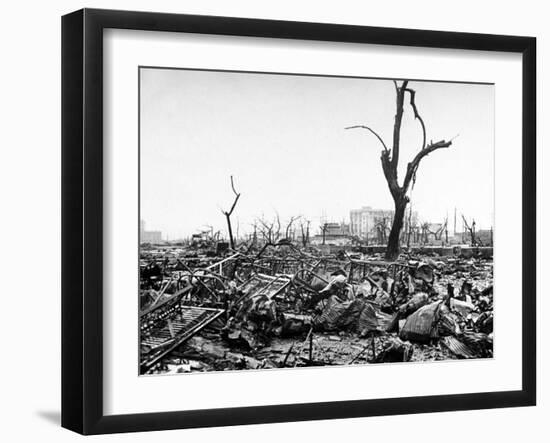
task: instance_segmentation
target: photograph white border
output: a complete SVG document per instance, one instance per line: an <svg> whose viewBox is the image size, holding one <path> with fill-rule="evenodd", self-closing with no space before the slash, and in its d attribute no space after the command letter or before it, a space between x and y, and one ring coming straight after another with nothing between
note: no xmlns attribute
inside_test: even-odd
<svg viewBox="0 0 550 443"><path fill-rule="evenodd" d="M521 302L522 128L522 74L521 55L495 52L415 48L355 44L108 29L104 31L104 265L103 394L105 415L248 406L500 391L521 389ZM152 377L138 377L138 223L138 66L153 66L389 78L402 78L447 81L486 82L495 84L495 246L494 250L495 310L495 358L486 360L399 364L370 365L253 371L237 371Z"/></svg>

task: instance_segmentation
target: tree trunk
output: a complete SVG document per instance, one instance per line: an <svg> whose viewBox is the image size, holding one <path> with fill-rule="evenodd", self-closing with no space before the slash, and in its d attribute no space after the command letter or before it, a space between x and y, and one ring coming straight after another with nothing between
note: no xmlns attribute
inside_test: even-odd
<svg viewBox="0 0 550 443"><path fill-rule="evenodd" d="M390 261L394 261L399 256L400 248L400 234L403 227L404 218L408 201L404 196L395 200L395 212L391 230L388 241L387 245L385 258Z"/></svg>
<svg viewBox="0 0 550 443"><path fill-rule="evenodd" d="M231 223L230 219L230 215L227 213L225 213L226 218L228 227L228 232L229 236L230 244L231 249L235 250L235 245L233 235Z"/></svg>
<svg viewBox="0 0 550 443"><path fill-rule="evenodd" d="M452 145L452 140L426 143L426 130L424 122L417 110L415 99L416 93L413 89L408 88L408 80L404 80L400 86L394 79L396 95L396 112L394 120L393 137L393 143L390 151L381 136L368 126L362 125L351 126L345 129L363 128L375 135L383 146L380 158L383 172L395 204L395 214L386 250L386 260L394 261L398 256L400 248L400 236L403 226L406 207L409 201L406 194L412 182L414 187L418 168L422 159L431 153L439 149L447 148ZM405 93L410 93L410 104L414 113L414 118L418 120L421 126L423 136L419 151L407 165L406 172L402 185L399 184L397 176L400 148L400 139ZM384 229L383 236L384 241L386 237ZM409 237L406 242L411 242Z"/></svg>

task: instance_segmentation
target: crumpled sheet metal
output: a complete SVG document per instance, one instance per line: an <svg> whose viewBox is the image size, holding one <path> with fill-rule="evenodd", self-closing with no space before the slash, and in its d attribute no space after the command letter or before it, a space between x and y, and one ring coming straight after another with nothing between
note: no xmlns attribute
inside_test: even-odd
<svg viewBox="0 0 550 443"><path fill-rule="evenodd" d="M486 334L481 332L477 333L473 332L466 332L461 336L461 340L475 353L477 357L493 357L493 338L492 334Z"/></svg>
<svg viewBox="0 0 550 443"><path fill-rule="evenodd" d="M327 302L320 316L316 320L316 325L326 330L332 330L337 329L339 324L339 320L344 317L344 315L351 302L343 302L339 300L337 296L332 296L327 299Z"/></svg>
<svg viewBox="0 0 550 443"><path fill-rule="evenodd" d="M474 312L475 307L471 302L463 301L455 298L451 298L450 303L451 308L457 312L463 317L466 318L473 310Z"/></svg>
<svg viewBox="0 0 550 443"><path fill-rule="evenodd" d="M351 301L342 301L334 296L328 299L328 302L320 316L316 319L315 324L317 328L328 331L335 330L346 330L352 332L356 332L360 335L364 336L370 332L383 331L391 319L390 315L381 312L377 304L362 298Z"/></svg>
<svg viewBox="0 0 550 443"><path fill-rule="evenodd" d="M414 270L413 274L415 278L420 279L427 283L432 283L434 280L434 273L432 268L429 264L420 262Z"/></svg>
<svg viewBox="0 0 550 443"><path fill-rule="evenodd" d="M401 315L406 316L414 312L420 308L428 303L428 293L420 292L413 295L409 301L399 306L399 311Z"/></svg>
<svg viewBox="0 0 550 443"><path fill-rule="evenodd" d="M410 361L413 353L413 345L407 342L403 342L398 338L391 338L386 344L381 352L377 354L372 363L402 362Z"/></svg>
<svg viewBox="0 0 550 443"><path fill-rule="evenodd" d="M420 308L408 317L403 327L400 332L399 337L403 340L422 342L428 342L429 340L438 336L437 326L437 322L439 318L439 312L441 307L442 301L438 301L424 306Z"/></svg>
<svg viewBox="0 0 550 443"><path fill-rule="evenodd" d="M475 358L476 356L472 350L465 344L453 336L447 336L442 338L443 345L447 347L452 353L460 357L467 359Z"/></svg>

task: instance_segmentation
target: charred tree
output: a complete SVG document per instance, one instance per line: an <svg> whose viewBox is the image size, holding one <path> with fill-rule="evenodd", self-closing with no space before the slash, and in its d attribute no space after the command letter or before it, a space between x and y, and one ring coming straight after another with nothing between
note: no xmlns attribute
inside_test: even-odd
<svg viewBox="0 0 550 443"><path fill-rule="evenodd" d="M416 91L408 87L408 80L404 80L400 86L394 81L396 97L396 113L394 118L393 139L391 151L387 146L381 136L368 126L362 125L351 126L345 129L361 128L367 130L377 137L383 147L381 154L381 163L384 175L394 202L394 217L387 244L385 258L392 261L398 257L400 250L400 234L403 228L406 209L410 199L407 195L410 186L414 184L420 163L424 157L439 149L447 148L452 144L452 140L427 143L425 124L418 111L415 100ZM420 150L408 164L402 186L398 180L398 168L400 149L400 138L405 99L408 92L415 119L420 123L423 136Z"/></svg>
<svg viewBox="0 0 550 443"><path fill-rule="evenodd" d="M259 226L258 227L259 232L262 236L264 243L275 244L280 239L281 235L281 226L280 217L278 213L275 218L271 220L268 220L263 217L256 220Z"/></svg>
<svg viewBox="0 0 550 443"><path fill-rule="evenodd" d="M411 218L412 220L412 203L411 206L409 208L409 213L407 225L407 248L410 248L410 244L412 229Z"/></svg>
<svg viewBox="0 0 550 443"><path fill-rule="evenodd" d="M294 238L292 227L294 223L295 222L300 219L301 216L292 216L288 222L286 226L285 233L285 239L289 240L293 240L293 236Z"/></svg>
<svg viewBox="0 0 550 443"><path fill-rule="evenodd" d="M465 228L468 232L470 234L470 238L471 246L475 247L476 246L477 246L475 231L475 220L472 221L472 225L471 226L467 223L466 219L463 214L462 217L464 224Z"/></svg>
<svg viewBox="0 0 550 443"><path fill-rule="evenodd" d="M226 218L228 228L228 232L230 243L230 247L235 250L235 243L233 234L232 229L231 220L231 216L234 210L239 199L241 194L236 191L234 185L233 176L230 176L232 190L235 196L233 203L229 211L222 211Z"/></svg>
<svg viewBox="0 0 550 443"><path fill-rule="evenodd" d="M261 219L257 219L257 222L259 225L258 229L264 243L273 243L273 238L272 240L273 232L273 228L274 224L273 222L269 222L263 219L263 218Z"/></svg>
<svg viewBox="0 0 550 443"><path fill-rule="evenodd" d="M302 245L304 248L308 246L310 234L310 223L312 223L308 220L307 219L304 226L304 222L300 223Z"/></svg>

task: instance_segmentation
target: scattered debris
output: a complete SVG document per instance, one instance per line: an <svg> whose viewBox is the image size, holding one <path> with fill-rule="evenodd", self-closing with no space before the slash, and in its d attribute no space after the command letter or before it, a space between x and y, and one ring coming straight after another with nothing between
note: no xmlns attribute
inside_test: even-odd
<svg viewBox="0 0 550 443"><path fill-rule="evenodd" d="M411 359L413 351L413 347L410 343L401 341L399 338L393 338L387 342L384 348L372 362L375 363L402 362L407 362Z"/></svg>
<svg viewBox="0 0 550 443"><path fill-rule="evenodd" d="M420 342L427 342L432 339L438 337L438 332L437 323L440 318L440 312L443 301L438 301L422 307L409 316L400 332L399 336L402 340L406 340Z"/></svg>
<svg viewBox="0 0 550 443"><path fill-rule="evenodd" d="M490 358L493 354L493 267L491 258L480 254L467 257L457 253L444 255L422 252L404 254L395 261L384 261L381 253L341 250L335 253L279 239L263 246L195 242L190 246L143 249L140 260L140 365L142 373L183 373L224 370L421 361L466 358Z"/></svg>
<svg viewBox="0 0 550 443"><path fill-rule="evenodd" d="M451 352L458 356L462 358L474 358L475 354L471 351L469 347L456 338L452 336L443 337L442 342Z"/></svg>

